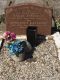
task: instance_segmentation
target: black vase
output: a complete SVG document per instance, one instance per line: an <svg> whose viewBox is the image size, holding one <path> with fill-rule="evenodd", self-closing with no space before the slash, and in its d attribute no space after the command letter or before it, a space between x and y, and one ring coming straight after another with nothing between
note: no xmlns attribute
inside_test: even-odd
<svg viewBox="0 0 60 80"><path fill-rule="evenodd" d="M29 43L33 46L37 45L36 44L37 34L37 27L31 26L28 27L26 33L27 31L27 39Z"/></svg>

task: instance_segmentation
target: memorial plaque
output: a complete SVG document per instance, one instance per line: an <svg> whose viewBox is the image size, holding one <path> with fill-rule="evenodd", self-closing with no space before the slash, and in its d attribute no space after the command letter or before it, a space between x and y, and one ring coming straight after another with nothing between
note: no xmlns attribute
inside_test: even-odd
<svg viewBox="0 0 60 80"><path fill-rule="evenodd" d="M29 4L22 4L16 5L6 8L5 12L6 14L6 30L14 32L17 34L26 34L26 30L28 26L36 26L37 28L38 33L44 35L52 34L51 33L51 29L52 15L52 10L49 8L41 7L38 5L31 3Z"/></svg>

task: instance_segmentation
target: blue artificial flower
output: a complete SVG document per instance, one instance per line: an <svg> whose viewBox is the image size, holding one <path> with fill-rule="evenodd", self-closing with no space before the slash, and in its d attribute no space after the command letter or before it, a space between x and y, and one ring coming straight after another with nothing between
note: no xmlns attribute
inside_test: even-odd
<svg viewBox="0 0 60 80"><path fill-rule="evenodd" d="M24 50L23 43L24 45L23 41L17 40L13 42L12 42L6 46L8 47L6 48L9 48L9 53L12 55L19 53L22 53Z"/></svg>

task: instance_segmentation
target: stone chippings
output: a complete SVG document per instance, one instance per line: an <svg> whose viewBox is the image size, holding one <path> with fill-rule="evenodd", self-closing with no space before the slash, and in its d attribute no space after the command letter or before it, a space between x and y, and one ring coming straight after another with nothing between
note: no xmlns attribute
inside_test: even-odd
<svg viewBox="0 0 60 80"><path fill-rule="evenodd" d="M33 54L33 59L31 60L27 60L20 62L15 62L6 54L8 53L4 53L0 54L0 80L60 80L60 61L58 59L57 55L57 51L53 40L48 40L40 44L36 47L36 49Z"/></svg>

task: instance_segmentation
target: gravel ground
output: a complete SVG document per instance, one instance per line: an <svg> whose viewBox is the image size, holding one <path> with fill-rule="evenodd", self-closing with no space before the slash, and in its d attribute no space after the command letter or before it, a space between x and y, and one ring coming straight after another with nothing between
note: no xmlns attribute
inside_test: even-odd
<svg viewBox="0 0 60 80"><path fill-rule="evenodd" d="M57 54L57 50L53 40L48 40L40 44L36 47L36 49L33 54L33 59L27 60L20 62L15 62L9 57L7 53L4 53L0 54L0 80L60 80L60 61L58 59Z"/></svg>

